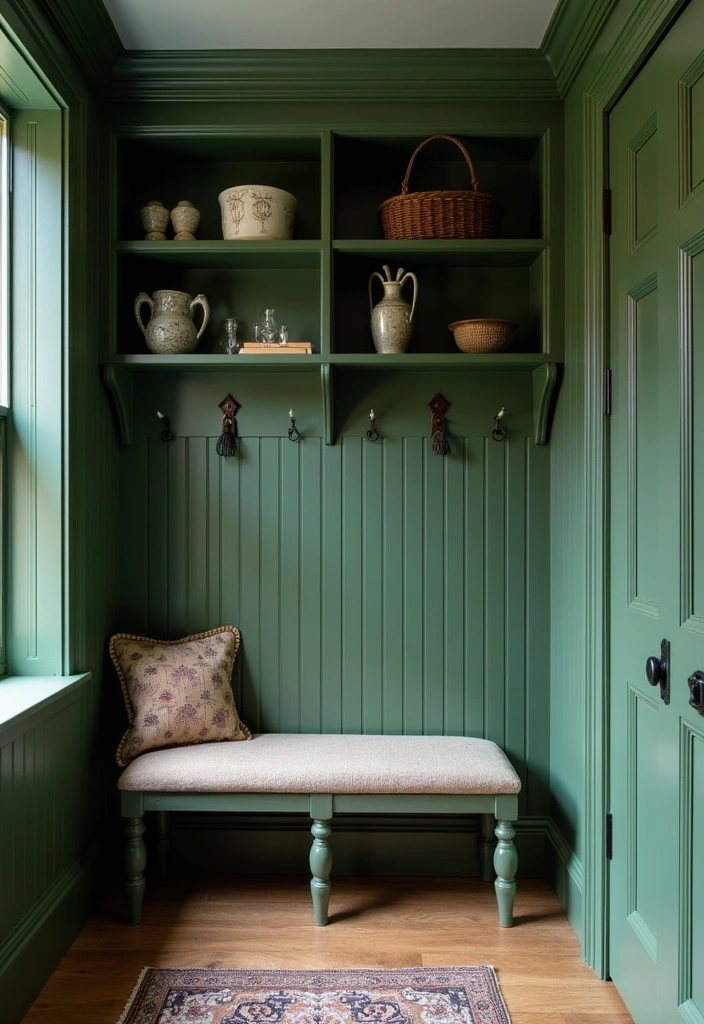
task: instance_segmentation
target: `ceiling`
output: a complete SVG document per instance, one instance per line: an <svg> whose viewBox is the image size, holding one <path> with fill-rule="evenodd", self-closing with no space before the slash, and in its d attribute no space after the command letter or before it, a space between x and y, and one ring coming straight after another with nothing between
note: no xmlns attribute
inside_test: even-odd
<svg viewBox="0 0 704 1024"><path fill-rule="evenodd" d="M539 48L559 0L102 0L126 49L141 50L380 48Z"/></svg>

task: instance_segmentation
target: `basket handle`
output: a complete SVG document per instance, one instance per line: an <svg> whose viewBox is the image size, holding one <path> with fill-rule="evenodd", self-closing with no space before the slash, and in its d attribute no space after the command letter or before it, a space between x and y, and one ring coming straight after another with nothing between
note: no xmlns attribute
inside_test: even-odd
<svg viewBox="0 0 704 1024"><path fill-rule="evenodd" d="M421 150L430 142L435 140L442 139L452 142L459 148L464 157L470 171L472 190L477 191L479 187L479 183L476 178L474 168L470 157L466 149L460 140L453 136L444 134L437 134L429 137L422 141L417 147L411 157L407 168L405 177L402 183L401 190L403 195L407 195L410 176L415 161Z"/></svg>

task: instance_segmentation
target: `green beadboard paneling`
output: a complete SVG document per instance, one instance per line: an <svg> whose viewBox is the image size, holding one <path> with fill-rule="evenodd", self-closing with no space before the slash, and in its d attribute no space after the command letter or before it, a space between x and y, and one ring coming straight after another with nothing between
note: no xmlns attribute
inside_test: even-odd
<svg viewBox="0 0 704 1024"><path fill-rule="evenodd" d="M186 434L183 429L207 419L215 427L221 417L211 396L226 388L215 379L176 374L169 382L139 378L135 443L122 451L123 509L121 543L120 629L171 638L226 622L240 626L243 641L234 682L241 713L252 730L484 735L504 745L526 781L525 811L545 814L549 690L534 684L529 708L525 680L544 665L549 629L549 601L543 584L548 566L547 449L537 448L531 438L530 380L477 385L450 381L452 424L494 423L484 410L508 403L514 432L505 444L479 434L450 435L450 453L443 458L432 453L427 403L421 416L427 436L385 436L371 444L357 427L361 413L353 405L341 442L331 447L310 426L298 445L286 438L287 415L276 391L293 385L249 375L236 391L241 403L237 455L222 459L215 454L216 434ZM376 382L375 407L396 409L387 427L414 419L414 410L399 404L396 384ZM176 440L162 442L153 408L175 409ZM304 389L295 399L298 423L311 425L318 409ZM249 409L256 411L257 436L246 428ZM538 760L532 789L532 755ZM413 401L413 390L405 387L405 401Z"/></svg>

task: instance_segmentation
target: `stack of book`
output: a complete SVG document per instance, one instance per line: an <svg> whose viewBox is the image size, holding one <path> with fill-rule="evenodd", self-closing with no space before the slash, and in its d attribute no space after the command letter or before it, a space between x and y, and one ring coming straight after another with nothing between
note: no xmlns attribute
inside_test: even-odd
<svg viewBox="0 0 704 1024"><path fill-rule="evenodd" d="M244 342L241 347L240 354L312 354L312 345L310 342L298 341L289 341L283 345L279 344L269 345L256 342Z"/></svg>

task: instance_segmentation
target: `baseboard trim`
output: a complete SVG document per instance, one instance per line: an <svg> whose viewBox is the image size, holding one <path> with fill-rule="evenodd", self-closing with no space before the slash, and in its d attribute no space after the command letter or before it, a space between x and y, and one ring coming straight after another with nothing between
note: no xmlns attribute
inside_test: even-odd
<svg viewBox="0 0 704 1024"><path fill-rule="evenodd" d="M19 1024L62 957L88 918L94 893L99 881L102 847L96 844L80 862L74 862L50 887L11 931L0 945L0 1004L3 1008L3 1020L8 1024Z"/></svg>
<svg viewBox="0 0 704 1024"><path fill-rule="evenodd" d="M584 869L582 863L552 817L547 817L545 824L545 833L548 845L548 876L569 921L581 941L583 940L584 900Z"/></svg>

